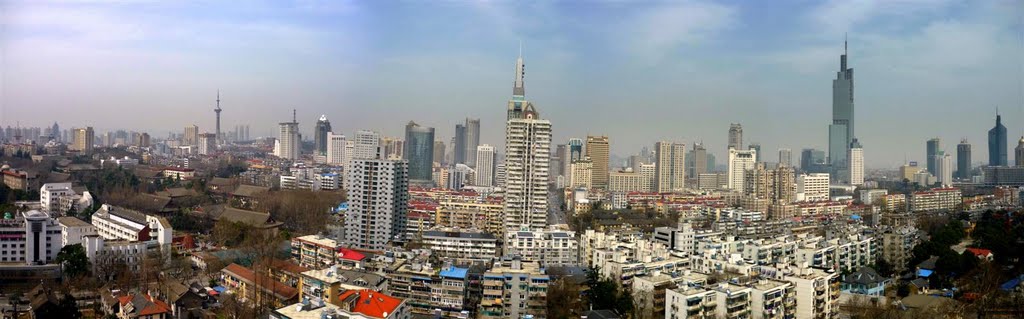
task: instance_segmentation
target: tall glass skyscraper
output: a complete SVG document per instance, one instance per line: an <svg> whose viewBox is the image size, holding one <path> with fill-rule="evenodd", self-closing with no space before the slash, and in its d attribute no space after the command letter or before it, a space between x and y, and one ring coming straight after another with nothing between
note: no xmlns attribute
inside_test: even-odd
<svg viewBox="0 0 1024 319"><path fill-rule="evenodd" d="M314 140L315 144L316 151L315 155L327 155L328 138L328 133L332 131L331 125L325 115L322 115L317 122L315 128Z"/></svg>
<svg viewBox="0 0 1024 319"><path fill-rule="evenodd" d="M971 146L965 138L958 144L957 149L957 177L962 179L966 179L970 178L971 174Z"/></svg>
<svg viewBox="0 0 1024 319"><path fill-rule="evenodd" d="M934 176L938 176L938 166L941 159L937 157L941 149L941 142L939 138L934 138L927 141L926 148L926 155L927 171Z"/></svg>
<svg viewBox="0 0 1024 319"><path fill-rule="evenodd" d="M829 156L828 161L834 173L846 168L849 148L855 135L854 128L854 81L853 68L848 68L847 61L846 43L844 41L844 51L840 59L840 70L833 82L833 114L832 123L829 127Z"/></svg>
<svg viewBox="0 0 1024 319"><path fill-rule="evenodd" d="M995 127L989 130L988 135L989 159L989 166L1007 166L1007 131L1005 126L1001 122L1001 116L997 114Z"/></svg>
<svg viewBox="0 0 1024 319"><path fill-rule="evenodd" d="M409 180L422 183L428 183L432 182L433 149L434 143L434 128L428 127L423 127L410 120L406 127L406 134L403 152L403 158L409 161Z"/></svg>

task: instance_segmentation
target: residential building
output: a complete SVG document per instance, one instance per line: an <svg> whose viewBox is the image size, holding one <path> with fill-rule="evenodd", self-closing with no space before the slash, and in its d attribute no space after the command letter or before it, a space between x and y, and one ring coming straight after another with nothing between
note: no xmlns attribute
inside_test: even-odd
<svg viewBox="0 0 1024 319"><path fill-rule="evenodd" d="M421 237L421 242L424 248L430 249L433 255L437 256L445 260L466 261L480 261L489 262L498 256L498 239L493 235L487 232L468 230L443 230L439 229L424 232Z"/></svg>
<svg viewBox="0 0 1024 319"><path fill-rule="evenodd" d="M182 140L181 145L189 145L194 146L198 144L198 140L200 132L197 125L193 125L184 127L184 135L182 136Z"/></svg>
<svg viewBox="0 0 1024 319"><path fill-rule="evenodd" d="M546 318L547 302L546 298L548 285L551 279L536 262L527 262L516 259L506 259L496 262L493 268L486 272L483 277L483 296L480 303L478 315L481 319L504 318L525 318L529 315L536 319Z"/></svg>
<svg viewBox="0 0 1024 319"><path fill-rule="evenodd" d="M61 230L61 247L83 243L85 237L98 235L96 227L76 217L66 216L56 218Z"/></svg>
<svg viewBox="0 0 1024 319"><path fill-rule="evenodd" d="M791 149L787 148L780 148L779 151L779 156L778 163L780 166L784 166L793 167L792 157L792 153Z"/></svg>
<svg viewBox="0 0 1024 319"><path fill-rule="evenodd" d="M953 171L954 167L952 161L952 157L941 150L935 157L935 163L937 167L937 178L939 183L944 186L953 186Z"/></svg>
<svg viewBox="0 0 1024 319"><path fill-rule="evenodd" d="M408 319L412 318L405 300L371 290L365 290L351 290L343 292L339 297L341 306L323 302L323 300L317 300L305 301L276 309L270 313L269 318L274 319L321 319L325 317L356 319Z"/></svg>
<svg viewBox="0 0 1024 319"><path fill-rule="evenodd" d="M475 151L475 186L494 186L494 173L496 166L495 150L493 146L486 144L477 147Z"/></svg>
<svg viewBox="0 0 1024 319"><path fill-rule="evenodd" d="M217 144L217 138L216 134L212 133L204 133L199 135L198 144L198 151L199 155L212 155L216 152Z"/></svg>
<svg viewBox="0 0 1024 319"><path fill-rule="evenodd" d="M864 160L863 149L858 140L854 138L849 150L849 167L848 171L849 175L847 180L850 185L858 186L864 184Z"/></svg>
<svg viewBox="0 0 1024 319"><path fill-rule="evenodd" d="M386 287L387 278L380 275L361 269L341 269L336 265L327 268L304 271L300 275L296 286L300 292L299 300L307 298L312 299L318 298L337 306L344 305L339 297L347 291L369 289L375 291L383 291Z"/></svg>
<svg viewBox="0 0 1024 319"><path fill-rule="evenodd" d="M335 240L318 235L309 235L305 236L297 237L291 239L291 257L302 267L317 269L325 268L338 263L338 252L343 246Z"/></svg>
<svg viewBox="0 0 1024 319"><path fill-rule="evenodd" d="M587 136L586 145L586 156L593 162L592 179L592 187L602 189L607 189L610 168L609 163L610 151L609 138L606 136Z"/></svg>
<svg viewBox="0 0 1024 319"><path fill-rule="evenodd" d="M568 188L583 188L590 189L594 186L592 185L593 175L593 163L588 157L583 159L574 161L571 165L570 171Z"/></svg>
<svg viewBox="0 0 1024 319"><path fill-rule="evenodd" d="M383 251L394 241L403 241L409 197L408 162L398 160L353 159L345 172L344 187L348 194L349 208L345 213L345 235L344 242L352 247L363 249Z"/></svg>
<svg viewBox="0 0 1024 319"><path fill-rule="evenodd" d="M287 159L291 160L298 159L301 154L301 137L299 131L298 122L293 118L293 122L283 122L279 123L279 136L277 142L277 152L275 155L283 159Z"/></svg>
<svg viewBox="0 0 1024 319"><path fill-rule="evenodd" d="M839 273L829 272L814 268L798 268L794 274L785 275L784 279L794 285L796 304L796 318L839 318L838 300L840 293Z"/></svg>
<svg viewBox="0 0 1024 319"><path fill-rule="evenodd" d="M958 209L962 203L961 189L956 188L935 188L925 191L914 192L910 197L909 201L910 211L917 212L939 210L949 210Z"/></svg>
<svg viewBox="0 0 1024 319"><path fill-rule="evenodd" d="M524 74L524 65L521 55L517 60L512 99L508 103L506 129L505 158L503 174L497 174L504 189L506 227L518 227L525 224L535 229L543 228L547 224L548 206L548 182L551 136L552 129L551 122L542 119L534 105L525 99Z"/></svg>
<svg viewBox="0 0 1024 319"><path fill-rule="evenodd" d="M525 227L518 230L512 229L505 232L503 256L513 256L518 257L525 261L539 263L542 267L563 266L579 266L579 242L575 236L575 231L561 230L552 226L547 229L531 230Z"/></svg>
<svg viewBox="0 0 1024 319"><path fill-rule="evenodd" d="M609 182L608 191L614 193L643 192L652 192L650 179L642 174L634 172L611 172L609 175Z"/></svg>
<svg viewBox="0 0 1024 319"><path fill-rule="evenodd" d="M655 144L655 160L656 166L655 183L656 187L655 191L662 193L681 191L685 188L685 155L686 151L685 144L664 141L660 141Z"/></svg>
<svg viewBox="0 0 1024 319"><path fill-rule="evenodd" d="M91 153L95 144L95 135L94 131L92 127L87 127L85 128L78 128L74 129L74 143L72 149L84 153Z"/></svg>
<svg viewBox="0 0 1024 319"><path fill-rule="evenodd" d="M699 176L699 174L707 173L709 169L707 154L706 150L702 143L697 143L695 142L691 151L685 157L687 164L687 171L686 176L690 176L692 178Z"/></svg>
<svg viewBox="0 0 1024 319"><path fill-rule="evenodd" d="M247 300L256 304L268 304L274 307L281 307L292 304L298 300L298 290L269 276L262 273L258 273L246 267L233 263L221 270L221 277L223 282L226 287Z"/></svg>
<svg viewBox="0 0 1024 319"><path fill-rule="evenodd" d="M381 138L379 133L372 131L360 130L355 133L351 155L345 154L352 159L382 159L380 143Z"/></svg>
<svg viewBox="0 0 1024 319"><path fill-rule="evenodd" d="M60 202L62 197L74 196L75 192L72 188L72 183L46 183L40 189L40 209L45 212L48 212L54 215L63 215L67 210L60 210Z"/></svg>

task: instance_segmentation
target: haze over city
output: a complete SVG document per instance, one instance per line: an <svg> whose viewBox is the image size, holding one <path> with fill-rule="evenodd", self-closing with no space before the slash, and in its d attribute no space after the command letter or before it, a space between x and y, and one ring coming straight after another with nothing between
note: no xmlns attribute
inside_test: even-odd
<svg viewBox="0 0 1024 319"><path fill-rule="evenodd" d="M870 167L895 167L906 159L924 161L924 140L940 136L948 153L962 137L981 147L998 107L1011 138L1024 134L1024 43L1021 4L1016 1L861 1L791 2L742 4L708 1L651 2L636 6L625 3L565 3L449 2L445 3L300 1L292 3L49 3L10 1L0 4L2 67L0 126L91 125L99 129L144 129L159 137L193 122L204 131L212 130L215 94L221 90L224 126L250 124L254 136L274 136L277 123L288 120L296 108L301 131L309 138L321 113L331 119L336 130L347 133L366 128L398 136L409 119L436 128L440 140L454 135L453 126L466 117L481 118L481 140L500 147L503 143L504 107L520 42L526 65L526 87L530 99L554 125L554 141L590 134L610 136L612 154L625 157L660 139L705 143L710 152L724 158L728 123L743 123L746 142L759 142L769 155L779 148L827 148L831 109L831 82L839 68L844 38L849 40L849 65L857 70L857 136L865 148L865 163Z"/></svg>

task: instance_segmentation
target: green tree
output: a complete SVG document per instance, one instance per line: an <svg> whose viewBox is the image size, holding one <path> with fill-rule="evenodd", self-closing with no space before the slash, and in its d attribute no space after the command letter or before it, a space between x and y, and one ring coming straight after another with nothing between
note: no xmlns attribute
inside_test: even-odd
<svg viewBox="0 0 1024 319"><path fill-rule="evenodd" d="M88 274L89 270L91 266L83 246L79 244L64 246L57 255L55 262L61 265L64 273L70 278L74 278Z"/></svg>

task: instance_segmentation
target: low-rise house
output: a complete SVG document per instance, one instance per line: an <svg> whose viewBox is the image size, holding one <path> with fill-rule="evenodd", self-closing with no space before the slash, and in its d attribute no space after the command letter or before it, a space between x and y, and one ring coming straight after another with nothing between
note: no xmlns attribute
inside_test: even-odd
<svg viewBox="0 0 1024 319"><path fill-rule="evenodd" d="M280 307L286 305L291 304L298 300L298 291L294 288L271 277L263 274L258 274L252 270L240 265L233 263L221 270L222 275L221 278L225 285L245 298L258 304L263 304L268 301L276 307Z"/></svg>
<svg viewBox="0 0 1024 319"><path fill-rule="evenodd" d="M878 296L883 296L885 291L886 286L890 280L881 276L873 269L869 267L863 267L855 272L842 276L841 281L841 291L848 293L869 295Z"/></svg>

